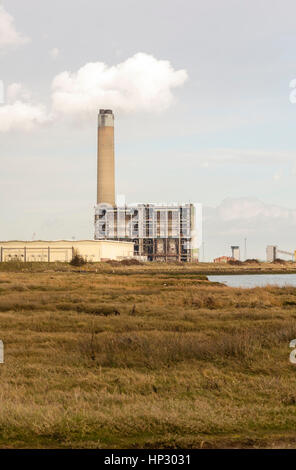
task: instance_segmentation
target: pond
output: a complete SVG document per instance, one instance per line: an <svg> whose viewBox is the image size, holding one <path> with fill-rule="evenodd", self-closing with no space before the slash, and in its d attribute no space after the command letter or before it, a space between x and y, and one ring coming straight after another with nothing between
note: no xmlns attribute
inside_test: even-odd
<svg viewBox="0 0 296 470"><path fill-rule="evenodd" d="M235 274L233 275L209 275L208 279L213 282L219 282L231 287L240 287L244 288L263 287L269 285L273 285L281 287L290 286L296 287L296 274L253 274L243 275Z"/></svg>

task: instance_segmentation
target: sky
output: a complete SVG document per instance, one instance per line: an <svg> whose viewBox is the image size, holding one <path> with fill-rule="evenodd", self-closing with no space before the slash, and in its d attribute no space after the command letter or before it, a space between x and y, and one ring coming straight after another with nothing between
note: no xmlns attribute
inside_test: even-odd
<svg viewBox="0 0 296 470"><path fill-rule="evenodd" d="M149 0L115 0L109 2L98 0L50 0L52 2L5 0L0 3L0 78L5 92L2 100L0 87L0 239L28 239L93 238L93 221L96 192L96 137L97 113L100 108L112 108L115 114L116 176L117 194L123 194L128 202L198 202L203 204L204 260L230 253L230 245L240 245L244 257L244 245L247 238L247 257L264 259L266 245L273 244L286 251L296 250L296 212L295 189L296 165L295 140L296 108L296 4L291 0Z"/></svg>

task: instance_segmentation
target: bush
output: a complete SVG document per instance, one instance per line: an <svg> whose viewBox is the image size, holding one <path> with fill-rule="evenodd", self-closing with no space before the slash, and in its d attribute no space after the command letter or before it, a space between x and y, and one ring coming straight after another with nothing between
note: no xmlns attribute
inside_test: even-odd
<svg viewBox="0 0 296 470"><path fill-rule="evenodd" d="M233 265L242 265L243 263L242 261L238 260L230 260L229 259L228 264Z"/></svg>
<svg viewBox="0 0 296 470"><path fill-rule="evenodd" d="M278 264L286 264L286 261L282 259L278 258L276 258L273 262L273 263Z"/></svg>
<svg viewBox="0 0 296 470"><path fill-rule="evenodd" d="M88 262L82 256L77 253L75 253L71 261L70 260L70 265L75 266L82 266L86 264Z"/></svg>
<svg viewBox="0 0 296 470"><path fill-rule="evenodd" d="M143 265L144 263L139 260L135 258L126 258L128 259L118 260L107 260L106 263L110 264L110 265L115 267L118 266L128 266L139 265Z"/></svg>
<svg viewBox="0 0 296 470"><path fill-rule="evenodd" d="M129 258L131 259L125 259L120 261L120 264L123 266L142 265L144 264L144 263L140 261L139 260L134 258Z"/></svg>

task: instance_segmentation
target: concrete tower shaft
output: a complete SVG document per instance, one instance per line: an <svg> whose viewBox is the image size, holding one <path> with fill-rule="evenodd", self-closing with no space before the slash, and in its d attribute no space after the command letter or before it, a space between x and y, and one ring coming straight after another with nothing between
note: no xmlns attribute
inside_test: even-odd
<svg viewBox="0 0 296 470"><path fill-rule="evenodd" d="M114 116L112 110L105 110L101 109L98 116L98 159L97 172L98 170L97 179L97 204L106 203L115 206L115 173L114 150Z"/></svg>

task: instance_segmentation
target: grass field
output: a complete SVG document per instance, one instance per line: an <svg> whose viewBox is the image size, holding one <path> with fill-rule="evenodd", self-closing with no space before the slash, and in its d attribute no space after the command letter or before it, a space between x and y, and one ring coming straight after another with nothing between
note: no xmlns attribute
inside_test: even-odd
<svg viewBox="0 0 296 470"><path fill-rule="evenodd" d="M289 363L289 342L296 337L296 289L271 287L242 290L209 283L203 273L216 268L203 265L193 266L166 265L122 266L118 264L96 264L78 268L63 264L0 264L0 337L5 343L5 363L0 366L0 448L51 447L93 448L159 448L296 447L296 367Z"/></svg>

